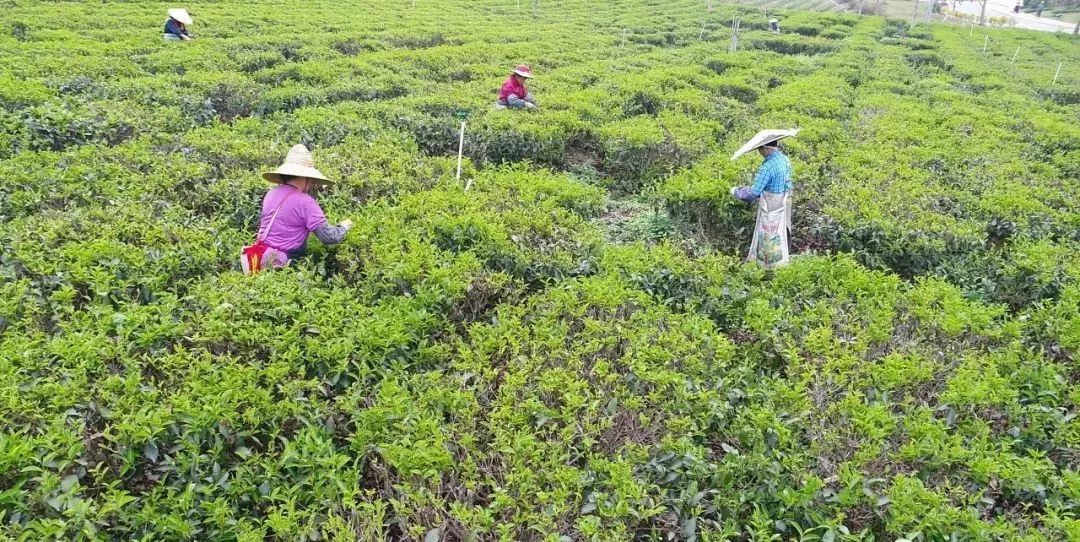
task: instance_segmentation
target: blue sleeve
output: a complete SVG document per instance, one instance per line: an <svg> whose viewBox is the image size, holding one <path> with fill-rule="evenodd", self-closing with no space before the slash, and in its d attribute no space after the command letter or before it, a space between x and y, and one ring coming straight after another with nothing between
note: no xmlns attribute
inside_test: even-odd
<svg viewBox="0 0 1080 542"><path fill-rule="evenodd" d="M759 196L755 196L748 188L744 187L737 187L732 193L735 198L747 203L752 203L757 200Z"/></svg>
<svg viewBox="0 0 1080 542"><path fill-rule="evenodd" d="M314 230L313 232L322 243L328 245L333 245L341 243L348 233L349 229L343 226L331 226L327 224L323 224Z"/></svg>
<svg viewBox="0 0 1080 542"><path fill-rule="evenodd" d="M750 190L755 196L761 196L772 177L775 174L774 169L771 164L764 164L757 172Z"/></svg>
<svg viewBox="0 0 1080 542"><path fill-rule="evenodd" d="M515 94L509 94L507 97L508 106L516 108L522 108L526 107L526 101L519 97Z"/></svg>

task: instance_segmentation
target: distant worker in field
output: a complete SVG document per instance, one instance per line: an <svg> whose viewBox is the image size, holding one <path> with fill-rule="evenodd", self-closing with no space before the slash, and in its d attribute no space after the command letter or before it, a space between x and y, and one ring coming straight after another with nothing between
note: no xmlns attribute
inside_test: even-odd
<svg viewBox="0 0 1080 542"><path fill-rule="evenodd" d="M255 244L244 248L241 258L244 271L249 274L266 267L281 267L305 254L309 234L314 234L324 244L331 245L341 243L352 226L351 220L345 220L337 226L329 225L324 213L310 193L315 187L332 184L315 166L310 152L304 145L295 145L289 152L284 163L275 170L262 174L265 179L278 185L267 192L263 199L259 230Z"/></svg>
<svg viewBox="0 0 1080 542"><path fill-rule="evenodd" d="M188 40L193 39L186 27L194 22L185 9L174 8L168 10L168 18L165 24L164 30L163 39L167 41Z"/></svg>
<svg viewBox="0 0 1080 542"><path fill-rule="evenodd" d="M1016 14L1017 14L1020 12L1021 8L1021 3L1019 2L1017 2L1014 7L1013 9L1013 13Z"/></svg>
<svg viewBox="0 0 1080 542"><path fill-rule="evenodd" d="M516 67L502 86L499 92L497 105L514 109L519 109L536 110L538 107L531 93L527 91L525 84L525 80L533 78L533 74L529 66L523 64Z"/></svg>
<svg viewBox="0 0 1080 542"><path fill-rule="evenodd" d="M774 18L769 20L769 26L768 28L770 32L776 33L780 34L780 28L778 19Z"/></svg>
<svg viewBox="0 0 1080 542"><path fill-rule="evenodd" d="M1040 2L1037 7L1036 12L1036 16L1041 18L1045 5L1045 2Z"/></svg>
<svg viewBox="0 0 1080 542"><path fill-rule="evenodd" d="M798 129L788 130L769 129L759 132L732 156L733 160L750 151L757 150L764 160L754 177L752 185L748 187L732 187L731 196L748 203L757 203L758 209L756 222L747 261L757 261L764 269L770 269L786 264L789 259L789 241L792 211L791 207L792 169L790 161L779 149L779 140L798 134Z"/></svg>

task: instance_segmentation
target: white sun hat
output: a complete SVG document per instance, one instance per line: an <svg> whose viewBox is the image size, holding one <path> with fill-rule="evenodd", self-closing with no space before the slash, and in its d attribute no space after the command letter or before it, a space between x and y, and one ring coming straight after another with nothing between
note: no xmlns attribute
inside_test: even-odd
<svg viewBox="0 0 1080 542"><path fill-rule="evenodd" d="M173 19L186 25L193 24L193 20L186 10L181 8L175 8L167 10L169 17Z"/></svg>
<svg viewBox="0 0 1080 542"><path fill-rule="evenodd" d="M279 184L284 183L283 176L303 177L322 184L333 184L321 172L314 167L314 162L310 152L304 145L298 144L291 148L283 164L274 171L263 173L263 177L268 181Z"/></svg>
<svg viewBox="0 0 1080 542"><path fill-rule="evenodd" d="M768 21L771 23L775 23L778 22L778 19L774 18L772 18Z"/></svg>
<svg viewBox="0 0 1080 542"><path fill-rule="evenodd" d="M777 129L768 129L760 131L733 154L731 159L734 160L741 156L766 144L788 137L793 137L801 130L796 128L791 130Z"/></svg>
<svg viewBox="0 0 1080 542"><path fill-rule="evenodd" d="M519 65L511 72L525 78L532 78L534 77L533 73L531 69L528 65L524 64Z"/></svg>

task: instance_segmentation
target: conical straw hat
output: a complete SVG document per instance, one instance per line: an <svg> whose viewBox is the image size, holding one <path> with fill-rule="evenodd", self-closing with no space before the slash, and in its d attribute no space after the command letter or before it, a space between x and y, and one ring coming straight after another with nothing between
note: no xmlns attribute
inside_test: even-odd
<svg viewBox="0 0 1080 542"><path fill-rule="evenodd" d="M734 160L748 152L756 149L768 143L788 137L796 136L800 129L790 129L792 130L774 129L770 129L762 130L752 138L738 150L734 153L731 159Z"/></svg>
<svg viewBox="0 0 1080 542"><path fill-rule="evenodd" d="M176 20L186 25L189 25L193 23L193 21L191 17L185 9L179 8L168 9L168 14L171 18Z"/></svg>
<svg viewBox="0 0 1080 542"><path fill-rule="evenodd" d="M306 178L324 184L333 184L321 172L314 167L314 162L309 150L301 143L291 148L283 164L273 171L264 173L262 177L271 182L280 184L284 182L281 176L293 176Z"/></svg>

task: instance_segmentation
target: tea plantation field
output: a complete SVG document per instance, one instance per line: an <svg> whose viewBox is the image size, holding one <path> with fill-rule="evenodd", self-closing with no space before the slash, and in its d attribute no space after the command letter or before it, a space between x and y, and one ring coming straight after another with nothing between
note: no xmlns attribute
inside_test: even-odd
<svg viewBox="0 0 1080 542"><path fill-rule="evenodd" d="M529 0L226 1L190 4L195 42L162 42L165 3L0 0L0 512L0 540L396 541L1078 541L1080 533L1080 41L1070 35L926 25L839 13L780 12L784 34L769 34L760 5L706 7L701 0ZM252 241L267 172L299 141L311 147L318 167L338 183L317 195L332 223L348 218L357 224L340 247L310 243L310 256L288 269L246 277L239 272L238 249ZM795 171L793 263L769 275L742 263L754 221L753 210L727 196L759 165L755 154L732 163L730 153L764 127L803 129L787 146ZM539 113L493 110L494 94L512 65L530 63ZM458 124L452 113L469 108L463 180L455 181ZM743 17L739 49L729 53L731 19Z"/></svg>

